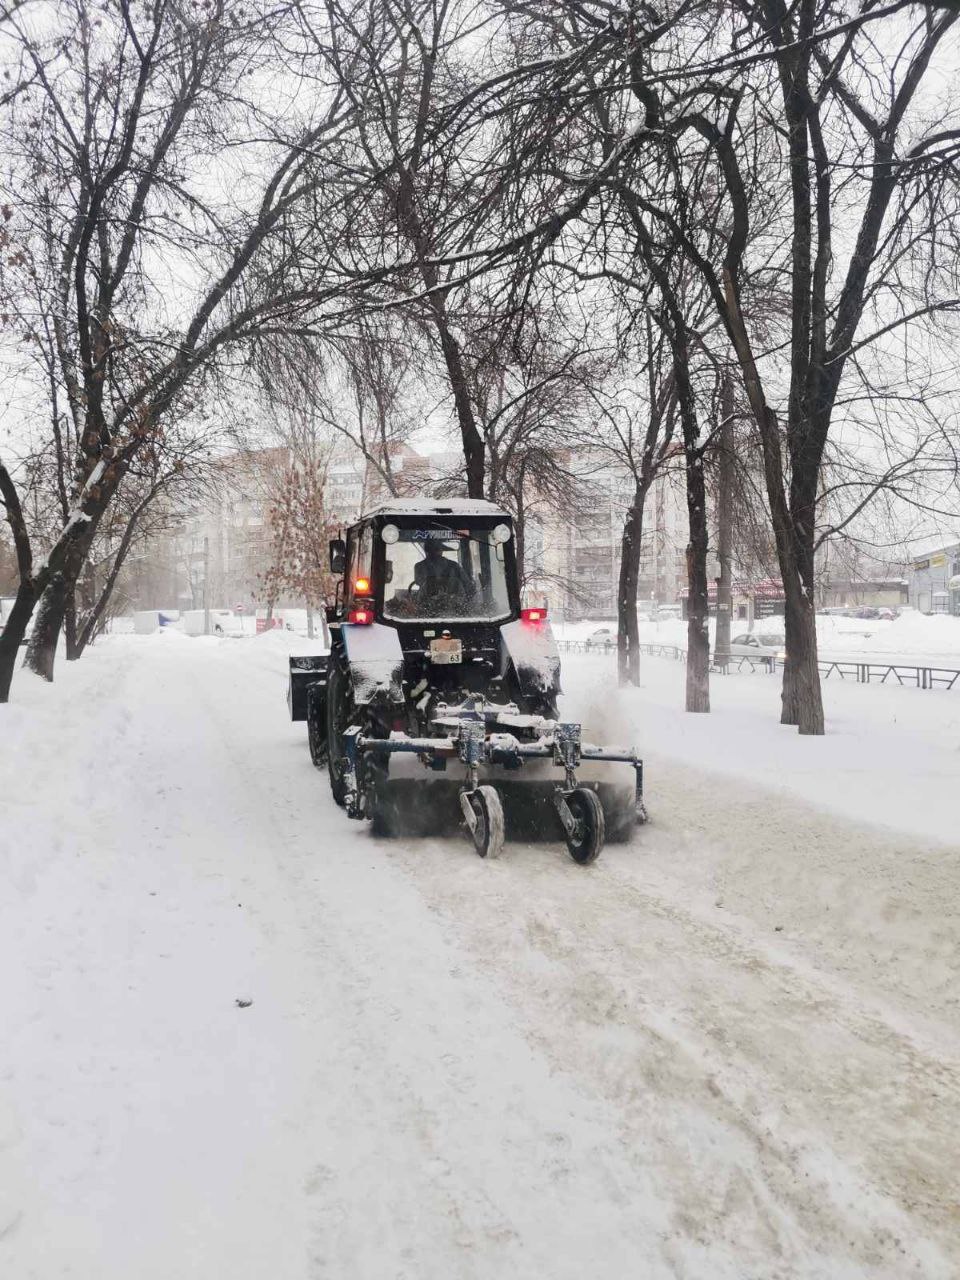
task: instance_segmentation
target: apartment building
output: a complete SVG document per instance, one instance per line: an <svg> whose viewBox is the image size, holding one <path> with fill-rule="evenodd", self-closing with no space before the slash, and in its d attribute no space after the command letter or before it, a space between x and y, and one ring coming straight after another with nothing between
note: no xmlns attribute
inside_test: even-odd
<svg viewBox="0 0 960 1280"><path fill-rule="evenodd" d="M531 584L552 595L566 619L615 617L619 577L623 526L634 492L633 477L624 469L597 466L587 454L573 464L583 471L586 499L581 510L566 517L548 516L528 524L526 558ZM682 476L669 468L656 478L646 499L637 600L652 605L672 605L679 601L686 579L686 512Z"/></svg>

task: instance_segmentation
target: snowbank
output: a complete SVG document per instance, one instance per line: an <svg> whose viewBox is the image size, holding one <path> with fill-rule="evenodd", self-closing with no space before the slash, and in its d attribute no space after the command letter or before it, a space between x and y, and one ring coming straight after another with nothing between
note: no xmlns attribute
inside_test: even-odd
<svg viewBox="0 0 960 1280"><path fill-rule="evenodd" d="M878 660L895 660L914 665L940 665L960 668L960 618L942 615L926 616L914 611L908 611L895 620L861 619L824 615L817 616L818 645L821 656L827 658L862 657L865 661L875 655ZM642 643L669 645L685 649L687 641L687 623L679 618L655 622L640 622L639 635ZM557 639L582 642L599 629L606 626L616 636L616 620L554 624ZM784 620L780 615L756 620L754 630L757 634L784 635ZM732 624L731 637L747 632L747 623L735 620ZM713 645L715 637L715 619L709 619L709 633Z"/></svg>
<svg viewBox="0 0 960 1280"><path fill-rule="evenodd" d="M946 615L925 616L917 612L906 612L894 621L883 624L863 623L864 628L870 630L870 634L863 644L863 652L932 655L955 659L951 665L960 666L960 618Z"/></svg>
<svg viewBox="0 0 960 1280"><path fill-rule="evenodd" d="M562 681L598 737L633 738L644 755L681 760L698 768L792 795L858 821L952 843L957 839L956 779L960 776L960 690L929 690L827 679L822 684L827 726L826 738L800 737L795 729L779 724L781 678L760 672L712 676L710 715L689 715L683 711L685 668L680 662L642 656L640 687L635 690L616 687L608 655L564 655Z"/></svg>

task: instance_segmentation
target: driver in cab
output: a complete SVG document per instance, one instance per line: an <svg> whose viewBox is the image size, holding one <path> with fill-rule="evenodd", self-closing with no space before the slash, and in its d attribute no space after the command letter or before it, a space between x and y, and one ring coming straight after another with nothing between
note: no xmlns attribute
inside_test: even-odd
<svg viewBox="0 0 960 1280"><path fill-rule="evenodd" d="M473 582L457 561L444 556L444 544L439 538L424 542L424 558L415 565L414 576L422 609L426 607L456 607L463 608L474 592Z"/></svg>

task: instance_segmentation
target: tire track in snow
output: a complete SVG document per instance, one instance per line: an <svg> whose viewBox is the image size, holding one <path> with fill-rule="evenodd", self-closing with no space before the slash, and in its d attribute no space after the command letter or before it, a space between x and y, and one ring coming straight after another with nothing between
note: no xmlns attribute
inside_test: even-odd
<svg viewBox="0 0 960 1280"><path fill-rule="evenodd" d="M588 875L539 849L510 846L502 868L479 867L466 890L442 845L427 858L393 852L462 942L465 936L511 995L521 1024L562 1069L573 1070L623 1107L637 1143L664 1125L658 1107L701 1107L715 1131L680 1197L683 1217L706 1219L718 1185L735 1186L743 1171L730 1167L730 1131L744 1135L755 1156L750 1190L766 1207L778 1249L831 1246L842 1256L853 1243L853 1259L871 1275L951 1275L958 1241L953 1157L960 1140L960 1070L952 1033L912 1037L878 1010L875 994L774 946L750 921L723 918L718 926L663 892L662 875L654 871L655 891L646 884L645 868L673 860L682 844L652 826L627 850L610 849ZM661 1140L683 1147L685 1136L666 1131ZM795 1215L795 1224L783 1224L784 1210ZM510 890L501 882L510 866ZM748 1234L753 1211L741 1225Z"/></svg>

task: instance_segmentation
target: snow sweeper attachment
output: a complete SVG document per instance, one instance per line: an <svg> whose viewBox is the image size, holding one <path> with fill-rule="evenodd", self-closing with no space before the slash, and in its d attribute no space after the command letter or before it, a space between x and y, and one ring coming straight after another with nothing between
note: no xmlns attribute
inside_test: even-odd
<svg viewBox="0 0 960 1280"><path fill-rule="evenodd" d="M583 743L580 724L561 721L555 704L560 690L560 661L544 607L521 608L510 517L491 503L475 500L414 501L401 499L362 518L330 546L332 572L340 578L335 603L326 610L332 639L330 655L291 657L288 702L293 720L306 720L312 761L328 771L333 796L351 818L371 820L377 833L436 834L450 827L465 826L479 855L490 858L500 855L506 835L560 835L577 863L594 862L607 838L623 838L645 818L642 763L633 751Z"/></svg>

